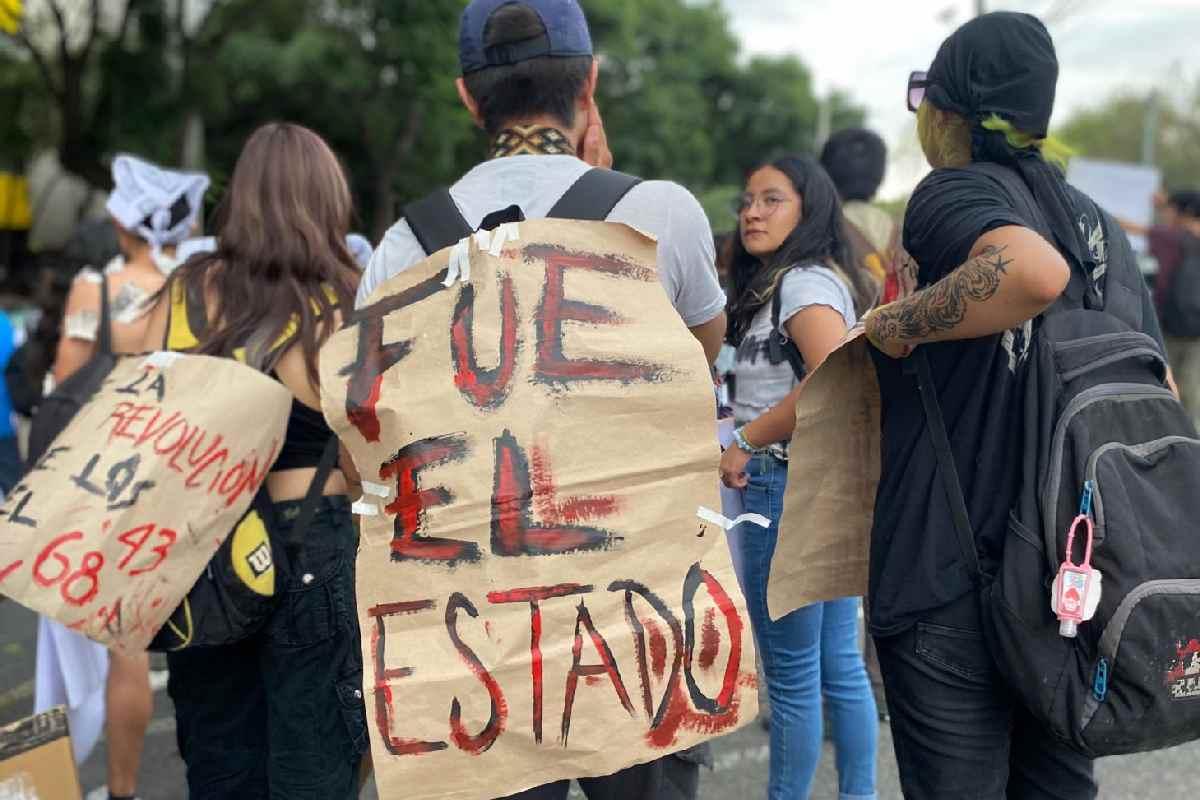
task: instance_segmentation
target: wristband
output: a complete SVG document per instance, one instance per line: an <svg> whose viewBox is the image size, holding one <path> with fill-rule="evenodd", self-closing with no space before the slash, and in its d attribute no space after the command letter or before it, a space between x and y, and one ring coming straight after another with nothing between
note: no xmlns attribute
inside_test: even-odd
<svg viewBox="0 0 1200 800"><path fill-rule="evenodd" d="M733 432L733 439L736 445L742 450L748 454L753 455L761 454L768 451L767 447L757 448L751 445L745 436L744 431L744 426L736 428Z"/></svg>

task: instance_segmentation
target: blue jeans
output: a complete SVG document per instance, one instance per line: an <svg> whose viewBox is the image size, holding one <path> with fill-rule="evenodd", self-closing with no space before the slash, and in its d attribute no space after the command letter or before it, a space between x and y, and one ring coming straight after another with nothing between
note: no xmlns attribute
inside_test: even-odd
<svg viewBox="0 0 1200 800"><path fill-rule="evenodd" d="M788 464L770 455L758 455L747 466L749 482L744 492L745 511L764 515L772 522L769 530L747 525L740 531L748 607L767 683L771 712L769 800L794 800L808 797L822 750L822 696L827 704L835 748L841 800L875 798L876 757L878 730L877 710L859 645L858 626L859 598L847 598L814 604L794 611L773 623L768 616L766 597L770 565L777 541Z"/></svg>

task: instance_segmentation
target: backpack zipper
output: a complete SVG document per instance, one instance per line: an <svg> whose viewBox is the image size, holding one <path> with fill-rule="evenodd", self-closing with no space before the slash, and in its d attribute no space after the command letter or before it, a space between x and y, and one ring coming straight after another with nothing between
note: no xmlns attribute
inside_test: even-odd
<svg viewBox="0 0 1200 800"><path fill-rule="evenodd" d="M1057 498L1061 488L1063 451L1067 429L1073 418L1089 406L1104 400L1123 402L1151 399L1176 399L1167 388L1139 383L1114 383L1095 386L1080 393L1069 402L1056 424L1050 454L1049 479L1043 483L1043 491L1040 499L1043 515L1043 532L1048 568L1051 574L1057 573Z"/></svg>
<svg viewBox="0 0 1200 800"><path fill-rule="evenodd" d="M1105 519L1102 492L1097 476L1099 460L1108 453L1117 450L1123 450L1143 458L1175 444L1190 444L1200 446L1200 439L1179 435L1172 435L1138 444L1128 444L1117 442L1109 442L1094 451L1088 460L1085 472L1086 478L1093 483L1093 502L1095 525L1095 541L1097 545L1104 540L1106 534Z"/></svg>
<svg viewBox="0 0 1200 800"><path fill-rule="evenodd" d="M1098 647L1099 653L1094 672L1092 691L1085 701L1080 721L1080 730L1086 729L1091 723L1101 704L1106 700L1116 666L1116 660L1125 627L1136 606L1147 597L1158 595L1200 595L1200 579L1160 579L1139 584L1124 597L1104 628Z"/></svg>
<svg viewBox="0 0 1200 800"><path fill-rule="evenodd" d="M1200 579L1160 579L1139 584L1124 597L1106 625L1099 644L1100 653L1114 669L1124 628L1137 605L1146 598L1157 595L1200 595Z"/></svg>

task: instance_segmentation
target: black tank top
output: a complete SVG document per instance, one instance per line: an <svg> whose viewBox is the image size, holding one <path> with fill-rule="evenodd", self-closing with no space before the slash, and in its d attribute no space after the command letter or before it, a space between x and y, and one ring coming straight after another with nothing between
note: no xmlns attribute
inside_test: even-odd
<svg viewBox="0 0 1200 800"><path fill-rule="evenodd" d="M271 471L276 472L287 470L317 467L328 442L334 434L321 412L310 407L293 397L283 446ZM191 323L192 313L198 313L200 309L189 309L184 288L179 281L172 283L168 322L165 340L166 349L185 353L200 345ZM288 344L293 337L285 336L280 346ZM277 374L273 370L270 376L282 384Z"/></svg>

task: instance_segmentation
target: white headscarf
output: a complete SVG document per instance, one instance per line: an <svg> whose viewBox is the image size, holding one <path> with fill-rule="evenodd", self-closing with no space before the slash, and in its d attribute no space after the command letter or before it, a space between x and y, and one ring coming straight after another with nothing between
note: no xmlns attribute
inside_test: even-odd
<svg viewBox="0 0 1200 800"><path fill-rule="evenodd" d="M114 161L112 167L114 186L106 205L108 211L121 226L141 237L149 243L153 260L166 273L178 263L161 252L163 247L178 244L189 236L202 206L203 196L209 185L209 178L203 174L167 170L130 155L120 155Z"/></svg>
<svg viewBox="0 0 1200 800"><path fill-rule="evenodd" d="M176 260L181 264L185 263L193 256L198 254L211 252L216 250L217 244L215 237L209 237L191 238L187 239L179 244L176 249Z"/></svg>

